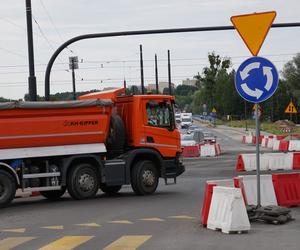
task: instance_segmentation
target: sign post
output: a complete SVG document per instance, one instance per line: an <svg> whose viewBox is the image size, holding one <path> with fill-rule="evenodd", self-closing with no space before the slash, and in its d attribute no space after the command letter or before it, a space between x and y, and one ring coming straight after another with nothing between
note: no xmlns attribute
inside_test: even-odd
<svg viewBox="0 0 300 250"><path fill-rule="evenodd" d="M260 116L259 103L264 101L271 97L275 92L278 86L278 82L279 78L277 70L271 61L257 56L268 32L276 16L276 12L272 11L272 12L257 13L237 16L232 16L231 20L240 35L253 56L244 61L239 67L236 73L235 80L235 87L240 96L244 99L255 104L256 137L256 164L257 186L257 206L261 207L260 177L260 150L259 146L260 128L259 118Z"/></svg>

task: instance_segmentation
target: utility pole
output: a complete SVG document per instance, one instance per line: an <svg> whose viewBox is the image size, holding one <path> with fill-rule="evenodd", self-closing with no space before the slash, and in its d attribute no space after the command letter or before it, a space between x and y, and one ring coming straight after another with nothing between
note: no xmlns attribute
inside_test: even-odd
<svg viewBox="0 0 300 250"><path fill-rule="evenodd" d="M73 93L73 100L76 100L77 99L76 95L76 91L75 74L75 69L78 69L78 57L76 56L72 56L74 57L69 57L69 67L71 71L72 69L72 77Z"/></svg>
<svg viewBox="0 0 300 250"><path fill-rule="evenodd" d="M141 78L141 89L143 96L144 94L144 78L143 63L143 56L142 45L140 45L140 62Z"/></svg>
<svg viewBox="0 0 300 250"><path fill-rule="evenodd" d="M156 87L156 94L159 94L159 90L158 77L158 71L157 58L157 54L155 54L155 73Z"/></svg>
<svg viewBox="0 0 300 250"><path fill-rule="evenodd" d="M172 95L171 82L171 71L170 56L170 50L168 50L168 76L169 90L169 95Z"/></svg>
<svg viewBox="0 0 300 250"><path fill-rule="evenodd" d="M26 6L26 10L27 28L27 32L28 50L29 70L28 84L30 101L36 101L37 99L37 92L36 81L34 63L34 57L33 40L32 21L32 19L31 0L26 0L25 2Z"/></svg>
<svg viewBox="0 0 300 250"><path fill-rule="evenodd" d="M123 82L125 90L126 90L127 86L126 85L126 80L124 76L124 82Z"/></svg>

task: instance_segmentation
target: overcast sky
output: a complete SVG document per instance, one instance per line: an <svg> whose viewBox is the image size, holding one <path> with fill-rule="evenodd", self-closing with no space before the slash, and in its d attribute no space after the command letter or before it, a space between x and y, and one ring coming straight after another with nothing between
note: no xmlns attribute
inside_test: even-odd
<svg viewBox="0 0 300 250"><path fill-rule="evenodd" d="M299 12L300 8L300 0L159 0L112 0L108 1L94 0L32 0L34 37L34 47L38 93L44 96L44 74L47 63L56 48L64 41L75 36L83 34L132 30L231 25L230 17L234 15L274 10L278 13L274 23L289 22L300 22ZM174 83L179 84L186 78L191 78L206 66L208 53L214 51L218 54L232 58L234 68L238 67L241 62L251 55L239 37L236 31L224 31L220 32L206 32L175 34L167 34L97 39L82 41L71 46L57 58L51 77L51 93L67 91L72 91L71 73L66 71L68 67L68 57L77 55L82 62L79 65L80 69L76 71L77 90L101 89L110 86L122 86L124 76L129 84L140 84L139 56L139 44L143 45L144 55L145 77L146 85L154 82L154 54L157 53L159 60L159 81L167 81L167 50L171 49L172 77ZM8 98L22 98L28 91L27 79L28 75L27 42L26 29L25 0L10 0L2 4L0 10L0 29L1 33L0 42L0 96ZM268 58L281 70L283 65L300 51L300 28L279 28L270 31L259 54Z"/></svg>

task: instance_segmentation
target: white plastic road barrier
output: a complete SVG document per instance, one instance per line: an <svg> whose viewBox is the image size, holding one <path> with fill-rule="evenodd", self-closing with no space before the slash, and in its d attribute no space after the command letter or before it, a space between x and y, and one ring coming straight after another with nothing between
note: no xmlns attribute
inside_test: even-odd
<svg viewBox="0 0 300 250"><path fill-rule="evenodd" d="M300 151L300 140L290 140L289 142L289 146L288 150L291 151Z"/></svg>
<svg viewBox="0 0 300 250"><path fill-rule="evenodd" d="M293 153L271 153L273 154L268 154L269 165L269 169L272 170L281 170L279 169L288 170L292 170L293 168Z"/></svg>
<svg viewBox="0 0 300 250"><path fill-rule="evenodd" d="M244 167L245 171L252 171L256 170L256 154L242 154L242 158L244 163ZM260 154L260 170L269 170L269 163L268 156L265 154Z"/></svg>
<svg viewBox="0 0 300 250"><path fill-rule="evenodd" d="M205 145L201 145L200 150L200 154L201 158L203 155L204 157L207 156L216 156L216 150L214 145L208 144L203 144Z"/></svg>
<svg viewBox="0 0 300 250"><path fill-rule="evenodd" d="M261 188L261 205L264 206L273 205L277 205L277 201L276 197L272 180L272 175L261 175L261 180L260 184ZM246 176L239 176L239 178L241 178L243 183L244 191L248 205L257 205L257 179L256 175L250 175Z"/></svg>
<svg viewBox="0 0 300 250"><path fill-rule="evenodd" d="M253 136L252 135L248 135L247 137L246 135L245 142L247 144L252 144L253 140Z"/></svg>
<svg viewBox="0 0 300 250"><path fill-rule="evenodd" d="M244 201L243 200L241 189L229 187L215 186L213 189L213 193L207 223L207 228L214 230L221 229L223 233L237 232L246 231L250 231L250 224L247 213Z"/></svg>
<svg viewBox="0 0 300 250"><path fill-rule="evenodd" d="M216 184L218 186L230 187L234 187L234 183L233 179L222 179L218 180L210 180L205 183L210 184Z"/></svg>
<svg viewBox="0 0 300 250"><path fill-rule="evenodd" d="M268 148L272 149L273 147L273 141L277 139L269 138L268 141L267 148Z"/></svg>
<svg viewBox="0 0 300 250"><path fill-rule="evenodd" d="M268 138L266 137L265 136L262 140L261 146L263 147L267 147Z"/></svg>
<svg viewBox="0 0 300 250"><path fill-rule="evenodd" d="M274 139L273 140L273 150L275 151L279 151L280 140Z"/></svg>

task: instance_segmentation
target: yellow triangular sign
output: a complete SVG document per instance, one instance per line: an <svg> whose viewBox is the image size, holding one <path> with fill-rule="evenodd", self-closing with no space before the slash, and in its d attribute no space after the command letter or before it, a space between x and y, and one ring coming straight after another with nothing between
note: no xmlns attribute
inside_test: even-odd
<svg viewBox="0 0 300 250"><path fill-rule="evenodd" d="M296 114L297 112L297 110L295 106L291 100L289 104L286 108L285 111L285 113Z"/></svg>
<svg viewBox="0 0 300 250"><path fill-rule="evenodd" d="M214 107L212 110L212 113L217 113L217 111Z"/></svg>
<svg viewBox="0 0 300 250"><path fill-rule="evenodd" d="M242 38L244 42L252 54L253 56L257 56L262 45L271 26L276 16L275 10L270 12L266 12L250 14L244 15L232 16L231 21L238 32Z"/></svg>

